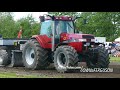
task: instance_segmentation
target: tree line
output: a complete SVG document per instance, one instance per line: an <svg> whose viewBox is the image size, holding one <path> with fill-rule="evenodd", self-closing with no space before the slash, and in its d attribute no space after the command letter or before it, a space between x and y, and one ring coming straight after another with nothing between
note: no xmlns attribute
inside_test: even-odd
<svg viewBox="0 0 120 90"><path fill-rule="evenodd" d="M76 28L77 30L82 32L83 33L89 34L93 34L97 37L106 37L107 39L107 41L114 41L114 39L119 37L120 35L120 12L48 12L48 14L50 14L60 16L65 15L72 16L76 16L83 17L76 20ZM13 13L11 12L0 12L0 34L5 38L16 38L21 26L22 26L23 30L23 38L26 37L28 38L32 36L33 35L39 34L40 30L40 23L35 21L35 17L34 19L32 15L27 15L29 16L20 19L16 21L14 19ZM85 25L83 22L85 18L87 22Z"/></svg>
<svg viewBox="0 0 120 90"><path fill-rule="evenodd" d="M23 31L22 36L24 38L28 38L32 36L33 35L39 34L40 24L37 22L35 20L32 15L27 15L29 16L20 19L16 21L15 19L14 21L14 17L12 12L0 12L0 36L1 34L3 38L17 38L17 35L20 29L21 26L22 28L22 33Z"/></svg>
<svg viewBox="0 0 120 90"><path fill-rule="evenodd" d="M106 37L107 39L107 41L115 41L113 40L119 37L120 37L120 12L49 12L50 14L62 16L61 15L77 16L80 17L83 17L77 20L76 21L76 29L84 33L89 34L93 34L97 37ZM85 25L83 22L85 18L87 23Z"/></svg>

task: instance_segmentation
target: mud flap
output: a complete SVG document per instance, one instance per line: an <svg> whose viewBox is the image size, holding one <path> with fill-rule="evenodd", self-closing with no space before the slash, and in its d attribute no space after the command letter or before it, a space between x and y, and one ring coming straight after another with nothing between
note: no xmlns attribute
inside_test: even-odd
<svg viewBox="0 0 120 90"><path fill-rule="evenodd" d="M11 65L10 63L9 67L23 67L24 65L23 66L22 55L22 51L20 50L12 50L12 54Z"/></svg>

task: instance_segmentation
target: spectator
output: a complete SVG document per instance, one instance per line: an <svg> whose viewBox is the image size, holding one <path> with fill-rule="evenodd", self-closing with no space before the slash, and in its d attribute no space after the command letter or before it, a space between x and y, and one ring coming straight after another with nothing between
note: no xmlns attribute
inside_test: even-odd
<svg viewBox="0 0 120 90"><path fill-rule="evenodd" d="M20 27L20 31L18 32L18 36L16 37L21 38L22 38L22 27Z"/></svg>
<svg viewBox="0 0 120 90"><path fill-rule="evenodd" d="M115 47L116 49L116 50L120 51L120 43L118 42Z"/></svg>
<svg viewBox="0 0 120 90"><path fill-rule="evenodd" d="M113 49L116 45L113 41L111 45L113 47Z"/></svg>

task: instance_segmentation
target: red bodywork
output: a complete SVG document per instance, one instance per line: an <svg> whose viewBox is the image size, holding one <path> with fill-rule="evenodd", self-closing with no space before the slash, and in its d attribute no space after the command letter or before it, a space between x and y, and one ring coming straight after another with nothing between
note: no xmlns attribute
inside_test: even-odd
<svg viewBox="0 0 120 90"><path fill-rule="evenodd" d="M56 16L55 15L54 20L60 20L65 21L69 21L73 20L73 18L69 16ZM44 19L47 20L52 20L52 18L48 16ZM41 17L42 16L38 17L41 18Z"/></svg>
<svg viewBox="0 0 120 90"><path fill-rule="evenodd" d="M74 47L76 49L74 50L78 50L76 51L80 53L81 51L82 53L83 43L81 42L71 42L67 45Z"/></svg>
<svg viewBox="0 0 120 90"><path fill-rule="evenodd" d="M94 36L90 34L71 34L63 33L59 36L62 36L60 38L60 42L67 41L65 40L70 40L75 39L73 40L78 39L76 40L82 39L86 39L86 42L91 42L91 39L94 39ZM68 45L74 47L77 51L77 52L81 53L83 48L83 42L77 41L79 42L69 42Z"/></svg>
<svg viewBox="0 0 120 90"><path fill-rule="evenodd" d="M36 38L36 39L40 44L42 48L44 48L51 49L52 47L52 42L51 38L47 37L49 36L43 35L35 35L33 36L32 37L32 38Z"/></svg>
<svg viewBox="0 0 120 90"><path fill-rule="evenodd" d="M71 40L73 38L77 39L81 39L82 37L82 35L80 34L71 34L63 33L59 36L62 36L60 38L60 42L66 41L67 40ZM68 45L74 47L77 51L78 52L82 52L83 43L81 42L69 42Z"/></svg>
<svg viewBox="0 0 120 90"><path fill-rule="evenodd" d="M94 39L94 36L89 34L72 34L62 33L60 36L60 42L63 43L61 42L72 40L73 38L76 39L87 39L87 42L90 42L89 39ZM41 47L48 49L51 49L52 47L52 39L45 35L35 35L31 38L36 38L36 40L40 43ZM82 52L83 44L83 42L76 42L72 41L67 43L69 44L67 45L74 47L77 51L78 52Z"/></svg>
<svg viewBox="0 0 120 90"><path fill-rule="evenodd" d="M64 16L57 16L53 19L58 20L67 21L71 21L72 19L72 17Z"/></svg>

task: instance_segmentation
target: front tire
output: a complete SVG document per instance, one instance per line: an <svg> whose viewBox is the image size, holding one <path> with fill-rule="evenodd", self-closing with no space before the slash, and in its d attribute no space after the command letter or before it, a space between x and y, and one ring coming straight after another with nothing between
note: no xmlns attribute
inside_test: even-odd
<svg viewBox="0 0 120 90"><path fill-rule="evenodd" d="M110 59L109 56L108 50L103 47L96 47L97 53L98 54L93 56L96 56L90 60L88 64L87 62L87 66L90 68L108 68L109 66L110 61L108 60ZM94 48L93 52L95 50ZM89 56L92 57L92 56L93 55ZM92 53L91 51L90 53Z"/></svg>
<svg viewBox="0 0 120 90"><path fill-rule="evenodd" d="M23 63L25 67L25 68L34 70L43 69L44 69L49 66L50 62L49 64L48 57L48 51L42 48L38 42L34 39L33 39L31 40L30 40L26 43L24 48L23 51Z"/></svg>
<svg viewBox="0 0 120 90"><path fill-rule="evenodd" d="M54 53L54 65L58 72L62 73L69 72L72 70L68 70L67 67L77 67L78 65L78 61L79 61L77 52L76 51L73 47L69 46L59 46Z"/></svg>

